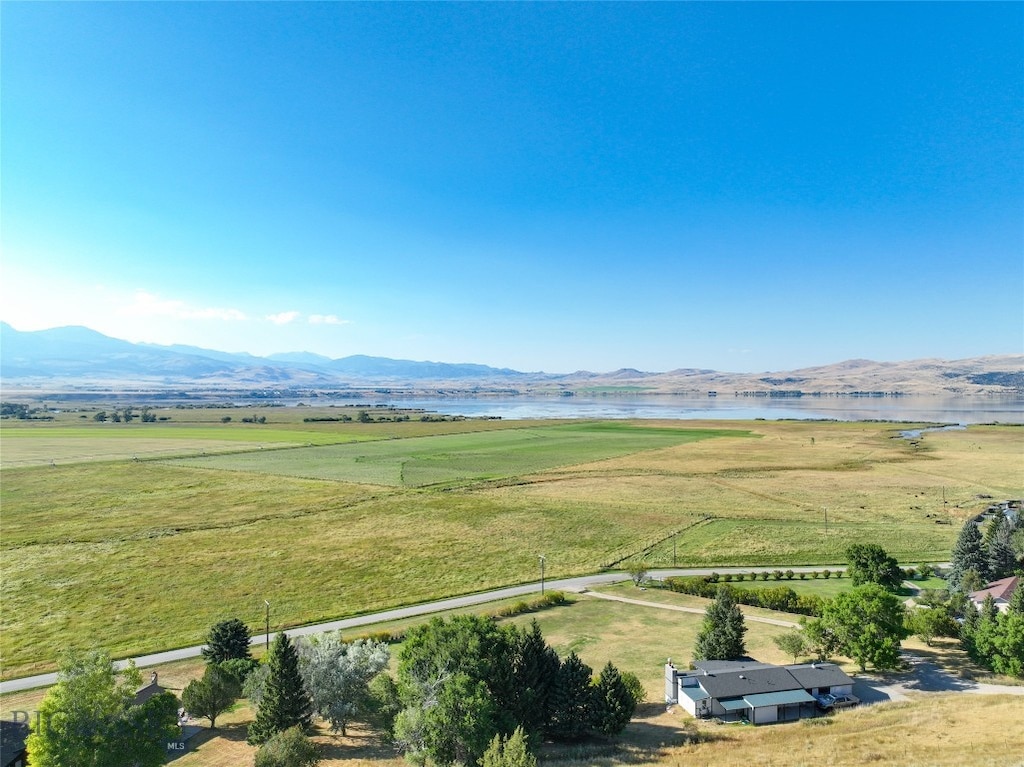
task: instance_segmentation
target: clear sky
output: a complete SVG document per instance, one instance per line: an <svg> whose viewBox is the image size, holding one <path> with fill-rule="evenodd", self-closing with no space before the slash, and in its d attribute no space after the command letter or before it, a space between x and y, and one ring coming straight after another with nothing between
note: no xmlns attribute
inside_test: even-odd
<svg viewBox="0 0 1024 767"><path fill-rule="evenodd" d="M1024 352L1024 3L688 3L684 4L496 3L2 3L2 204L0 317L22 331L79 323L119 338L251 352L311 351L337 358L356 353L546 370L701 367L732 371L781 370L860 357L885 360Z"/></svg>

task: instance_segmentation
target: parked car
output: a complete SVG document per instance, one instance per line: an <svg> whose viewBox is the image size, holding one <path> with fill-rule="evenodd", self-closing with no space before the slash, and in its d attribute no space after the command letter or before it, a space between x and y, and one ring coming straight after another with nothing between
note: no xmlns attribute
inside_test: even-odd
<svg viewBox="0 0 1024 767"><path fill-rule="evenodd" d="M823 694L816 697L818 707L823 710L829 710L837 708L843 708L857 705L861 701L855 696L850 694L840 695Z"/></svg>

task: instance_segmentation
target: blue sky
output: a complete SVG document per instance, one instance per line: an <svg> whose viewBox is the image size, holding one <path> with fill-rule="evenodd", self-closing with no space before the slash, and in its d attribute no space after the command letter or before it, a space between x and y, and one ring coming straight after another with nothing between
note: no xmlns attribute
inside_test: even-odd
<svg viewBox="0 0 1024 767"><path fill-rule="evenodd" d="M1024 3L828 3L673 4L5 3L2 7L2 204L0 317L23 331L77 323L128 340L192 344L258 354L304 350L337 357L355 353L548 370L703 367L734 371L782 370L858 357L886 360L1024 352Z"/></svg>

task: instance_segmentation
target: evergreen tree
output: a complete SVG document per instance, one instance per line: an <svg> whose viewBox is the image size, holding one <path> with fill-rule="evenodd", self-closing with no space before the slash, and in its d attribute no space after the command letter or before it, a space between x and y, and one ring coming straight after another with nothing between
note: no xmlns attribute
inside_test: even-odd
<svg viewBox="0 0 1024 767"><path fill-rule="evenodd" d="M619 734L629 722L636 708L635 698L626 685L616 667L609 661L601 672L598 682L592 689L591 714L591 725L594 730L606 736L613 736Z"/></svg>
<svg viewBox="0 0 1024 767"><path fill-rule="evenodd" d="M487 750L480 761L481 767L536 767L537 763L536 757L529 751L527 738L522 728L518 726L513 733L507 740L503 740L499 734L495 734Z"/></svg>
<svg viewBox="0 0 1024 767"><path fill-rule="evenodd" d="M1012 575L1016 566L1016 554L1012 542L1012 527L1007 519L1002 518L993 522L994 532L987 546L987 561L990 579L997 580Z"/></svg>
<svg viewBox="0 0 1024 767"><path fill-rule="evenodd" d="M1024 577L1018 581L1017 587L1010 598L1008 604L1008 612L1020 614L1024 614Z"/></svg>
<svg viewBox="0 0 1024 767"><path fill-rule="evenodd" d="M305 729L310 726L312 704L299 670L298 654L286 634L282 632L276 636L269 653L266 664L269 670L261 702L258 707L255 719L249 728L248 737L249 744L262 744L278 733L295 726Z"/></svg>
<svg viewBox="0 0 1024 767"><path fill-rule="evenodd" d="M979 622L979 614L972 603L968 603L964 609L963 622L960 626L960 639L961 645L965 652L973 659L977 660L977 651L976 647L975 636Z"/></svg>
<svg viewBox="0 0 1024 767"><path fill-rule="evenodd" d="M557 654L546 642L535 619L529 630L522 633L516 646L513 664L515 683L513 687L513 714L518 723L530 737L541 732L549 716L549 697L557 675L560 664Z"/></svg>
<svg viewBox="0 0 1024 767"><path fill-rule="evenodd" d="M551 715L548 724L548 735L557 740L576 740L586 736L591 718L591 696L590 692L592 669L581 661L574 651L561 663L551 692L550 705Z"/></svg>
<svg viewBox="0 0 1024 767"><path fill-rule="evenodd" d="M729 660L744 656L745 650L744 635L746 628L743 615L736 604L733 592L730 587L723 585L718 588L715 598L709 606L697 637L693 656L695 660Z"/></svg>
<svg viewBox="0 0 1024 767"><path fill-rule="evenodd" d="M982 545L982 538L977 526L972 520L968 520L962 528L952 552L952 564L948 580L951 587L955 589L959 589L965 573L969 570L973 570L983 579L987 578L988 564Z"/></svg>
<svg viewBox="0 0 1024 767"><path fill-rule="evenodd" d="M237 658L241 659L250 658L250 633L248 628L240 619L233 618L217 623L211 628L206 640L206 644L202 649L202 654L207 663L220 663L227 660Z"/></svg>

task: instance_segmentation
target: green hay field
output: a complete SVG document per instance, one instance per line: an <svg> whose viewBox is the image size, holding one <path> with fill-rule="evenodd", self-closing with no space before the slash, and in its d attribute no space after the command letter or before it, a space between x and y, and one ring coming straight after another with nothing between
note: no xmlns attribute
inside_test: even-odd
<svg viewBox="0 0 1024 767"><path fill-rule="evenodd" d="M366 444L314 447L266 455L248 453L188 458L175 463L198 468L208 468L333 480L400 487L418 487L470 480L476 481L520 476L552 468L600 460L722 436L746 436L740 431L646 427L613 423L583 423L490 432L411 438L398 441L380 441Z"/></svg>
<svg viewBox="0 0 1024 767"><path fill-rule="evenodd" d="M892 425L800 422L701 423L583 424L468 422L451 423L315 424L321 440L350 444L240 453L187 461L127 460L3 468L0 484L0 566L2 573L0 644L5 679L51 668L60 649L99 645L120 656L200 643L209 624L234 615L259 628L265 599L272 600L272 625L279 628L537 579L537 554L546 555L548 578L578 575L640 558L652 566L670 561L674 537L679 565L834 564L850 542L879 542L906 563L946 558L962 519L985 504L977 495L1011 498L1024 496L1021 462L1024 429L985 427L926 435L918 448L894 437ZM372 456L378 484L298 476L340 465L338 477L358 464L354 456ZM40 424L36 439L60 442L63 428L91 430L79 424ZM37 432L33 423L3 430L4 449L34 438L8 435ZM237 424L195 424L206 437L235 432ZM291 421L266 430L300 433L304 427ZM821 529L821 508L829 506L829 535ZM336 460L315 466L322 451Z"/></svg>

